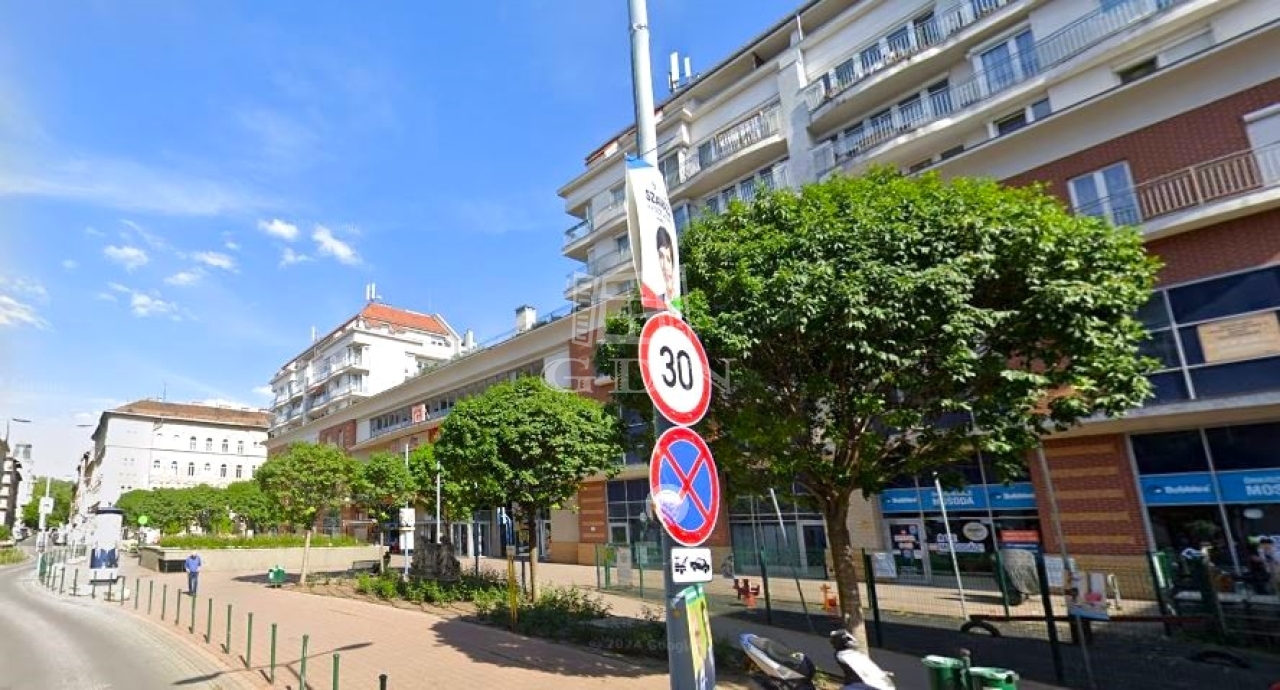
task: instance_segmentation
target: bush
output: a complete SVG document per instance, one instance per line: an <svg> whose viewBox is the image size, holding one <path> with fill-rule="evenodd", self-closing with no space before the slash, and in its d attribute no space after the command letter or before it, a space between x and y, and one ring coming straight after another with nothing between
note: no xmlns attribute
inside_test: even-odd
<svg viewBox="0 0 1280 690"><path fill-rule="evenodd" d="M0 524L0 542L8 541L12 539L12 531L10 527L6 525Z"/></svg>
<svg viewBox="0 0 1280 690"><path fill-rule="evenodd" d="M20 550L15 548L0 548L0 565L8 565L20 563L24 561L26 557L24 553Z"/></svg>
<svg viewBox="0 0 1280 690"><path fill-rule="evenodd" d="M571 587L564 588L552 586L545 589L535 602L519 601L517 612L517 632L545 638L585 641L600 633L599 629L583 625L588 622L608 618L610 609L600 597L594 597L584 590ZM484 613L477 604L477 613L490 623L506 626L510 619L510 607L505 595L499 595L497 602L486 598Z"/></svg>
<svg viewBox="0 0 1280 690"><path fill-rule="evenodd" d="M256 535L252 537L227 537L208 535L165 536L161 538L159 546L166 548L189 549L275 548L292 548L305 546L305 535L291 534L281 535ZM311 546L319 548L361 546L368 544L352 537L343 536L312 535Z"/></svg>

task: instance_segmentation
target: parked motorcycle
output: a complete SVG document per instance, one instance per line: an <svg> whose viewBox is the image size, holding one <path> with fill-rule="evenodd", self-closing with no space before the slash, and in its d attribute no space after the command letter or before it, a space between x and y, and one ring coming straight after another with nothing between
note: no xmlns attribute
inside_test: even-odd
<svg viewBox="0 0 1280 690"><path fill-rule="evenodd" d="M740 635L740 645L748 659L749 666L748 681L753 690L816 690L813 680L817 670L812 661L805 654L770 639L747 633ZM842 690L896 690L892 675L880 668L859 646L855 636L842 629L831 632L829 639L844 677Z"/></svg>

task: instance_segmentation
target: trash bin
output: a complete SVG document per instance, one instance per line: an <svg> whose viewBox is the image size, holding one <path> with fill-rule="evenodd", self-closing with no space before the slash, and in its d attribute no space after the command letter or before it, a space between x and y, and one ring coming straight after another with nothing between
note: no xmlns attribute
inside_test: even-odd
<svg viewBox="0 0 1280 690"><path fill-rule="evenodd" d="M929 682L929 690L966 690L964 679L965 663L959 659L934 655L923 657L922 662L928 670Z"/></svg>
<svg viewBox="0 0 1280 690"><path fill-rule="evenodd" d="M280 587L285 581L285 570L279 566L276 566L268 570L268 585L271 587Z"/></svg>
<svg viewBox="0 0 1280 690"><path fill-rule="evenodd" d="M1017 673L1011 670L986 667L970 667L968 671L971 682L970 686L971 690L1016 690L1019 677Z"/></svg>

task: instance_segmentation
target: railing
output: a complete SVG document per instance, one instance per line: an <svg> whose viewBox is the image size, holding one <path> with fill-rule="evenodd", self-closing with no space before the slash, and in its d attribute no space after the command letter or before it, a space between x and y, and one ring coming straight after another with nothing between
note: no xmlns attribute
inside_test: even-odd
<svg viewBox="0 0 1280 690"><path fill-rule="evenodd" d="M328 393L329 399L334 400L352 394L367 394L367 388L362 385L357 386L347 385L338 388Z"/></svg>
<svg viewBox="0 0 1280 690"><path fill-rule="evenodd" d="M943 42L958 32L1008 4L1014 0L966 0L937 13L926 21L913 25L903 41L901 28L883 34L847 54L840 64L804 89L801 94L811 114L821 105L862 81L902 61ZM877 59L869 65L863 60L862 53L874 47L879 47ZM904 18L897 26L904 26L911 20Z"/></svg>
<svg viewBox="0 0 1280 690"><path fill-rule="evenodd" d="M583 220L565 232L565 238L563 246L567 247L582 238L590 234L592 227L590 220Z"/></svg>
<svg viewBox="0 0 1280 690"><path fill-rule="evenodd" d="M812 150L814 168L823 173L850 159L854 158L884 142L950 116L955 112L988 100L1068 60L1133 25L1190 0L1127 0L1108 8L1096 10L1035 43L1033 50L975 73L972 77L930 94L906 109L895 106L889 119L876 122L866 120L862 135L822 144Z"/></svg>
<svg viewBox="0 0 1280 690"><path fill-rule="evenodd" d="M742 122L701 142L690 149L681 167L680 184L684 184L702 171L712 166L733 154L778 133L780 129L781 112L779 104L774 103Z"/></svg>
<svg viewBox="0 0 1280 690"><path fill-rule="evenodd" d="M1076 209L1077 213L1103 216L1120 225L1134 225L1220 200L1280 185L1280 141L1257 149L1248 149L1182 169L1139 184L1128 190L1117 193Z"/></svg>
<svg viewBox="0 0 1280 690"><path fill-rule="evenodd" d="M631 262L632 256L630 249L613 252L589 261L583 269L570 272L567 277L571 288L576 287L580 284L588 282L625 263Z"/></svg>

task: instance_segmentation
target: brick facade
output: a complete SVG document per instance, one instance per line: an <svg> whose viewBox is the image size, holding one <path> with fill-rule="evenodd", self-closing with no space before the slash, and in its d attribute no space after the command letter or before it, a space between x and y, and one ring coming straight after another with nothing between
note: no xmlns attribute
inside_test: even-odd
<svg viewBox="0 0 1280 690"><path fill-rule="evenodd" d="M335 445L345 452L350 450L357 440L357 422L353 420L320 430L318 437L319 443Z"/></svg>
<svg viewBox="0 0 1280 690"><path fill-rule="evenodd" d="M1165 264L1159 275L1160 284L1173 284L1280 262L1280 210L1271 210L1218 224L1210 227L1152 242L1147 246L1150 252L1160 257Z"/></svg>
<svg viewBox="0 0 1280 690"><path fill-rule="evenodd" d="M1071 553L1116 556L1140 555L1148 550L1136 483L1123 435L1113 434L1075 439L1046 441L1045 452L1057 499L1064 538ZM1037 498L1038 509L1046 552L1055 553L1060 549L1053 526L1052 508L1039 463L1032 457L1028 463Z"/></svg>
<svg viewBox="0 0 1280 690"><path fill-rule="evenodd" d="M1242 117L1246 114L1280 102L1280 79L1276 79L1146 127L1004 180L1006 184L1020 186L1038 182L1046 183L1048 191L1069 202L1068 180L1121 161L1127 161L1135 185L1174 171L1249 148L1250 144Z"/></svg>

